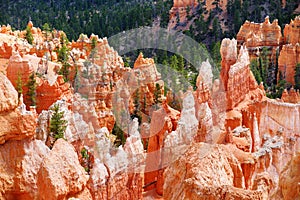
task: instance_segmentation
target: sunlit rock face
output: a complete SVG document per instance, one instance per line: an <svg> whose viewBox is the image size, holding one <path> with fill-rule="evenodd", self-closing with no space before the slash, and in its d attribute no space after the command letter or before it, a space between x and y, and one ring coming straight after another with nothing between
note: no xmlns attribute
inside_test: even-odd
<svg viewBox="0 0 300 200"><path fill-rule="evenodd" d="M34 199L39 195L37 190L39 186L37 182L37 176L42 162L45 157L50 151L48 147L41 141L37 140L32 141L31 139L25 139L17 141L9 141L4 144L0 145L0 153L1 159L0 163L1 169L3 169L0 173L0 179L2 184L0 191L0 199L12 199L21 198L27 200ZM11 162L13 158L14 162Z"/></svg>
<svg viewBox="0 0 300 200"><path fill-rule="evenodd" d="M42 162L39 170L37 174L38 195L40 199L65 199L69 195L78 193L83 190L86 185L88 180L88 176L86 176L84 169L80 164L78 160L78 157L73 146L64 140L59 138L55 143L52 150L50 151Z"/></svg>
<svg viewBox="0 0 300 200"><path fill-rule="evenodd" d="M251 100L258 99L256 100L261 100L264 95L264 91L259 88L253 75L250 70L249 66L250 62L247 48L242 46L237 57L236 50L236 40L223 39L221 46L222 66L220 78L223 84L226 95L227 110L230 110L237 106L240 102L244 101L249 94L254 93L251 96Z"/></svg>
<svg viewBox="0 0 300 200"><path fill-rule="evenodd" d="M130 128L130 137L127 138L125 145L118 148L114 147L108 137L109 133L106 127L101 129L96 134L96 139L95 154L96 159L91 173L88 187L92 193L93 199L108 199L112 198L121 199L142 199L143 176L144 172L143 164L144 166L145 157L143 147L138 129L138 123L136 119L132 121Z"/></svg>
<svg viewBox="0 0 300 200"><path fill-rule="evenodd" d="M238 151L235 146L219 145L212 145L204 143L198 143L190 146L186 153L168 167L165 172L164 195L164 199L220 199L224 198L241 199L252 199L261 198L263 191L249 190L245 190L245 179L243 175L242 163L254 163L253 157L248 153L243 153L243 151Z"/></svg>
<svg viewBox="0 0 300 200"><path fill-rule="evenodd" d="M298 43L300 43L300 32L299 34L300 26L300 16L296 16L294 20L292 18L290 24L286 24L284 28L284 39L286 43L291 43L289 44L296 45Z"/></svg>
<svg viewBox="0 0 300 200"><path fill-rule="evenodd" d="M237 39L240 44L244 43L247 47L272 46L279 46L282 38L281 29L281 28L278 24L278 20L274 20L271 24L268 17L266 17L264 22L262 23L255 23L247 21L242 25L237 35Z"/></svg>
<svg viewBox="0 0 300 200"><path fill-rule="evenodd" d="M290 83L293 85L295 84L295 80L294 78L295 74L295 70L298 63L300 63L300 47L298 42L297 44L293 45L294 44L289 44L283 45L282 49L280 52L278 60L278 68L279 72L278 73L277 80L279 80L283 78L289 83Z"/></svg>
<svg viewBox="0 0 300 200"><path fill-rule="evenodd" d="M34 112L27 111L21 99L18 98L17 92L7 77L1 74L0 75L0 97L1 101L0 106L0 124L1 122L0 130L0 143L2 144L8 140L21 140L33 136L35 132L36 124L35 118L36 116Z"/></svg>

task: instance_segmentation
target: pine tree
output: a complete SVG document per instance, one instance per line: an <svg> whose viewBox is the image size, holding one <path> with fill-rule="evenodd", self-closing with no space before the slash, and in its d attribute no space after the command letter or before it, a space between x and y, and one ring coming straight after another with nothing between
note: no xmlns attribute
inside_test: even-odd
<svg viewBox="0 0 300 200"><path fill-rule="evenodd" d="M170 67L173 69L177 69L178 67L178 60L176 55L173 55L170 59Z"/></svg>
<svg viewBox="0 0 300 200"><path fill-rule="evenodd" d="M112 134L116 136L116 139L114 143L115 146L119 147L120 145L124 145L126 141L125 135L123 134L125 134L123 130L116 124L118 123L115 123L112 131Z"/></svg>
<svg viewBox="0 0 300 200"><path fill-rule="evenodd" d="M64 113L63 111L59 111L59 105L55 104L53 108L51 109L53 112L53 114L50 121L50 132L52 133L55 140L54 143L57 139L61 138L64 138L64 134L67 127L67 120L65 120L63 119L64 115Z"/></svg>
<svg viewBox="0 0 300 200"><path fill-rule="evenodd" d="M67 82L69 81L70 68L69 70L70 66L71 65L67 62L64 62L61 69L60 68L59 74L63 75L64 81Z"/></svg>
<svg viewBox="0 0 300 200"><path fill-rule="evenodd" d="M65 82L69 81L70 68L70 64L68 63L69 55L69 49L66 45L66 38L65 40L63 35L62 38L63 38L61 42L62 42L62 47L56 51L58 51L58 62L59 60L62 64L62 67L59 72L59 74L63 75L64 79Z"/></svg>
<svg viewBox="0 0 300 200"><path fill-rule="evenodd" d="M33 73L29 76L29 80L27 84L28 89L27 96L29 97L30 105L31 106L35 106L36 104L36 83L35 74Z"/></svg>
<svg viewBox="0 0 300 200"><path fill-rule="evenodd" d="M20 72L18 72L18 77L16 83L16 89L18 93L18 97L19 99L23 91L22 75L21 76Z"/></svg>
<svg viewBox="0 0 300 200"><path fill-rule="evenodd" d="M31 27L29 26L27 26L26 31L26 40L27 40L29 44L33 44L33 40L34 40L31 30Z"/></svg>
<svg viewBox="0 0 300 200"><path fill-rule="evenodd" d="M45 23L42 27L42 28L45 33L46 42L47 40L48 42L48 36L50 31L51 31L50 27L48 23Z"/></svg>
<svg viewBox="0 0 300 200"><path fill-rule="evenodd" d="M156 82L154 93L154 100L155 104L161 103L161 97L162 95L161 90L161 86L157 83Z"/></svg>
<svg viewBox="0 0 300 200"><path fill-rule="evenodd" d="M78 70L78 66L76 64L75 69L75 73L74 84L74 88L75 92L78 92L78 90L81 86L80 78L80 74Z"/></svg>
<svg viewBox="0 0 300 200"><path fill-rule="evenodd" d="M180 56L177 56L178 63L177 70L181 72L182 71L184 70L184 60L182 55L178 55Z"/></svg>
<svg viewBox="0 0 300 200"><path fill-rule="evenodd" d="M97 44L97 38L95 37L93 37L91 41L91 45L92 49L95 49Z"/></svg>
<svg viewBox="0 0 300 200"><path fill-rule="evenodd" d="M137 88L133 95L133 99L134 109L133 113L131 115L131 119L137 118L139 122L140 124L141 122L141 118L142 120L141 114L142 116L141 111L140 95L140 90L141 89Z"/></svg>
<svg viewBox="0 0 300 200"><path fill-rule="evenodd" d="M258 84L260 84L262 82L262 78L260 73L258 64L257 60L252 60L250 64L250 68Z"/></svg>
<svg viewBox="0 0 300 200"><path fill-rule="evenodd" d="M69 50L67 46L65 45L67 44L63 44L61 48L57 50L58 54L58 61L59 61L63 63L68 61L68 54Z"/></svg>

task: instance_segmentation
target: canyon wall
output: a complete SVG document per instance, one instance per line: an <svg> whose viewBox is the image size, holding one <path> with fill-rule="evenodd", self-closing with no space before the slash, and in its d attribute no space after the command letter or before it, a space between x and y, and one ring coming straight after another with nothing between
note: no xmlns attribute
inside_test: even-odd
<svg viewBox="0 0 300 200"><path fill-rule="evenodd" d="M278 56L278 71L275 77L277 77L277 80L281 79L285 80L293 85L295 84L294 80L295 70L296 65L300 62L299 51L300 35L299 37L300 23L300 16L296 16L294 20L291 20L290 24L286 24L284 28L283 35L281 33L281 28L278 24L278 20L274 20L271 24L268 16L263 23L255 23L247 21L242 25L237 35L238 47L239 49L243 44L247 47L250 56L250 60L256 59L260 56L263 51L263 48L267 50L267 57L270 63L275 63Z"/></svg>
<svg viewBox="0 0 300 200"><path fill-rule="evenodd" d="M271 46L275 47L280 45L282 39L281 28L278 24L278 20L274 20L271 24L268 17L266 17L264 22L262 23L255 23L247 21L242 25L236 37L239 45L240 46L244 44L249 48L252 48L266 46Z"/></svg>
<svg viewBox="0 0 300 200"><path fill-rule="evenodd" d="M4 143L8 140L20 140L34 136L36 125L36 120L35 122L36 115L35 110L31 111L27 111L22 101L22 97L18 98L17 92L12 85L6 76L0 74L0 97L1 101L0 106L0 144Z"/></svg>
<svg viewBox="0 0 300 200"><path fill-rule="evenodd" d="M286 24L286 26L284 28L284 37L285 43L290 43L288 44L297 45L295 44L300 43L300 35L299 31L300 27L300 16L296 16L294 20L292 18L290 24Z"/></svg>
<svg viewBox="0 0 300 200"><path fill-rule="evenodd" d="M295 78L294 80L295 73L295 69L297 64L300 63L300 47L298 42L296 45L291 44L283 45L283 46L278 59L278 80L281 79L285 80L293 85L295 84Z"/></svg>
<svg viewBox="0 0 300 200"><path fill-rule="evenodd" d="M249 66L250 62L249 55L246 47L241 46L238 57L236 51L236 40L223 39L221 46L222 66L220 78L224 88L226 95L227 110L231 110L244 100L248 94L252 93L250 99L252 100L256 99L258 100L262 99L264 95L262 91L258 86L254 77L250 70Z"/></svg>

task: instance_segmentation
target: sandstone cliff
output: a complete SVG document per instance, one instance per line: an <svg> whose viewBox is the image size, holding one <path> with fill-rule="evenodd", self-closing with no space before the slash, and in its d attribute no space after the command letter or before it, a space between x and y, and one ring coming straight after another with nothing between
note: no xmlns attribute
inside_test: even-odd
<svg viewBox="0 0 300 200"><path fill-rule="evenodd" d="M26 110L25 106L22 101L18 97L17 92L5 75L0 74L0 97L1 101L0 106L0 143L2 144L8 140L21 140L33 136L35 132L36 124L35 117L36 119L35 111L31 112Z"/></svg>
<svg viewBox="0 0 300 200"><path fill-rule="evenodd" d="M264 22L262 23L255 23L247 21L242 25L237 35L237 40L239 44L240 45L244 44L248 47L251 48L265 46L279 46L281 42L282 39L281 28L278 24L278 20L274 20L271 24L268 17L266 17Z"/></svg>
<svg viewBox="0 0 300 200"><path fill-rule="evenodd" d="M278 59L278 75L278 80L281 78L282 78L293 85L295 84L294 78L295 74L295 69L297 64L300 63L300 47L298 42L296 45L288 44L283 46ZM279 76L283 76L281 77L279 77Z"/></svg>
<svg viewBox="0 0 300 200"><path fill-rule="evenodd" d="M248 99L250 95L250 100L261 100L264 95L263 91L259 88L253 75L249 67L250 61L248 52L246 47L242 46L240 49L239 55L237 57L236 43L235 39L231 40L227 39L223 39L221 47L222 64L221 75L221 82L223 83L224 89L226 93L226 97L227 109L230 110L237 106L241 102L246 99L246 95Z"/></svg>
<svg viewBox="0 0 300 200"><path fill-rule="evenodd" d="M300 35L299 31L300 27L300 16L296 16L294 20L291 20L290 24L287 24L284 28L284 39L286 43L291 43L289 44L296 45L298 43L300 43Z"/></svg>
<svg viewBox="0 0 300 200"><path fill-rule="evenodd" d="M263 48L267 50L267 57L270 63L275 63L278 56L278 71L275 76L278 80L281 78L294 85L294 79L295 69L296 65L300 62L299 53L299 31L300 17L298 16L293 20L291 20L290 24L286 24L284 28L284 35L281 34L281 28L278 24L278 20L274 20L271 24L268 16L263 23L255 23L247 21L242 25L237 35L238 47L239 49L244 44L247 48L250 56L250 60L256 59L261 55Z"/></svg>
<svg viewBox="0 0 300 200"><path fill-rule="evenodd" d="M282 173L280 177L279 185L279 189L278 196L275 197L275 196L272 198L285 199L283 200L290 199L298 199L300 195L299 174L300 165L299 160L299 152L296 152L298 153L294 156L290 162L285 168Z"/></svg>

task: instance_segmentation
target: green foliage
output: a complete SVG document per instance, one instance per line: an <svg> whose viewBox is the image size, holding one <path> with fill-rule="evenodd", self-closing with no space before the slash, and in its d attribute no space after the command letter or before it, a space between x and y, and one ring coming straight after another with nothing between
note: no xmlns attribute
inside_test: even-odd
<svg viewBox="0 0 300 200"><path fill-rule="evenodd" d="M64 81L67 82L69 81L70 67L71 65L69 63L65 62L62 64L62 66L59 72L60 75L63 75Z"/></svg>
<svg viewBox="0 0 300 200"><path fill-rule="evenodd" d="M59 72L59 74L63 75L65 83L66 82L70 81L69 80L70 68L70 64L68 63L69 55L69 49L66 45L67 41L62 35L62 39L63 38L61 42L62 42L62 46L61 48L57 50L58 54L58 62L59 60L62 64L62 66Z"/></svg>
<svg viewBox="0 0 300 200"><path fill-rule="evenodd" d="M178 71L183 71L184 69L184 65L185 65L183 56L181 55L177 56L178 63L177 66L177 68Z"/></svg>
<svg viewBox="0 0 300 200"><path fill-rule="evenodd" d="M68 57L69 49L66 45L67 44L63 44L61 48L57 50L58 54L58 61L62 62L63 63L68 61Z"/></svg>
<svg viewBox="0 0 300 200"><path fill-rule="evenodd" d="M212 30L212 34L214 37L214 41L218 41L220 40L222 36L221 33L222 35L222 30L220 24L220 23L217 17L216 16L213 20Z"/></svg>
<svg viewBox="0 0 300 200"><path fill-rule="evenodd" d="M161 103L161 99L162 95L161 90L161 86L157 83L156 82L154 93L154 100L155 104Z"/></svg>
<svg viewBox="0 0 300 200"><path fill-rule="evenodd" d="M26 36L25 34L26 40L27 40L29 44L33 44L33 40L34 40L33 36L31 32L31 27L27 26L26 31Z"/></svg>
<svg viewBox="0 0 300 200"><path fill-rule="evenodd" d="M76 64L75 69L75 73L74 84L73 88L74 87L75 92L78 92L78 90L81 86L80 78L80 74L78 70L78 66Z"/></svg>
<svg viewBox="0 0 300 200"><path fill-rule="evenodd" d="M29 79L27 85L26 85L28 88L27 96L28 96L30 104L30 106L35 106L36 104L36 84L37 86L36 82L35 75L33 72L29 77Z"/></svg>
<svg viewBox="0 0 300 200"><path fill-rule="evenodd" d="M133 95L133 99L134 109L132 114L131 115L131 119L137 118L140 125L142 118L142 112L141 101L140 90L139 88L137 89L136 90ZM144 110L145 112L145 109Z"/></svg>
<svg viewBox="0 0 300 200"><path fill-rule="evenodd" d="M92 49L95 49L97 44L97 38L95 37L93 37L91 41L91 45Z"/></svg>
<svg viewBox="0 0 300 200"><path fill-rule="evenodd" d="M215 73L217 72L215 71L219 72L221 69L221 56L220 52L221 42L219 41L215 43L212 46L211 55L215 65L214 68L215 68L214 79L220 78L219 77L219 73Z"/></svg>
<svg viewBox="0 0 300 200"><path fill-rule="evenodd" d="M91 159L89 154L88 150L84 147L80 152L82 158L81 163L81 164L84 168L87 173L89 173L92 167Z"/></svg>
<svg viewBox="0 0 300 200"><path fill-rule="evenodd" d="M49 25L50 24L46 23L42 26L42 29L45 33L46 40L48 40L48 36L51 30Z"/></svg>
<svg viewBox="0 0 300 200"><path fill-rule="evenodd" d="M128 57L124 57L123 59L124 63L124 67L130 67L129 62L130 64L130 58Z"/></svg>
<svg viewBox="0 0 300 200"><path fill-rule="evenodd" d="M283 80L281 78L278 82L278 86L277 84L276 89L277 92L275 94L274 93L272 97L275 98L281 98L282 94L284 90L285 89L289 86L288 85L286 81L287 80Z"/></svg>
<svg viewBox="0 0 300 200"><path fill-rule="evenodd" d="M178 69L178 60L176 55L174 55L170 57L170 61L169 64L170 62L170 67L173 69Z"/></svg>
<svg viewBox="0 0 300 200"><path fill-rule="evenodd" d="M47 1L29 0L20 2L16 1L4 2L0 5L2 11L0 17L0 24L10 24L18 29L25 26L29 15L35 26L41 27L46 22L52 27L59 30L64 30L71 40L77 40L80 33L86 33L88 36L94 33L102 37L108 37L120 32L121 31L143 26L151 26L153 21L159 16L161 20L160 26L167 27L169 16L169 11L173 4L172 0L145 1L139 2L135 0L101 0L85 1L77 0Z"/></svg>
<svg viewBox="0 0 300 200"><path fill-rule="evenodd" d="M250 64L250 68L258 84L260 84L262 81L262 79L260 71L259 67L260 68L258 63L257 60L252 60Z"/></svg>
<svg viewBox="0 0 300 200"><path fill-rule="evenodd" d="M16 83L16 89L18 93L18 97L19 99L23 91L23 90L22 86L23 88L22 76L20 72L18 72L18 75Z"/></svg>
<svg viewBox="0 0 300 200"><path fill-rule="evenodd" d="M86 148L84 148L81 150L81 154L82 158L88 159L89 158L88 151Z"/></svg>
<svg viewBox="0 0 300 200"><path fill-rule="evenodd" d="M115 123L114 128L113 126L112 134L116 136L116 141L115 139L114 145L118 147L121 145L124 145L126 141L126 139L124 135L125 134L123 130Z"/></svg>
<svg viewBox="0 0 300 200"><path fill-rule="evenodd" d="M60 138L64 138L64 134L67 127L67 120L64 120L64 113L63 111L59 111L59 105L55 104L51 110L53 111L52 118L51 116L50 123L50 132L52 133L55 140L55 141Z"/></svg>

